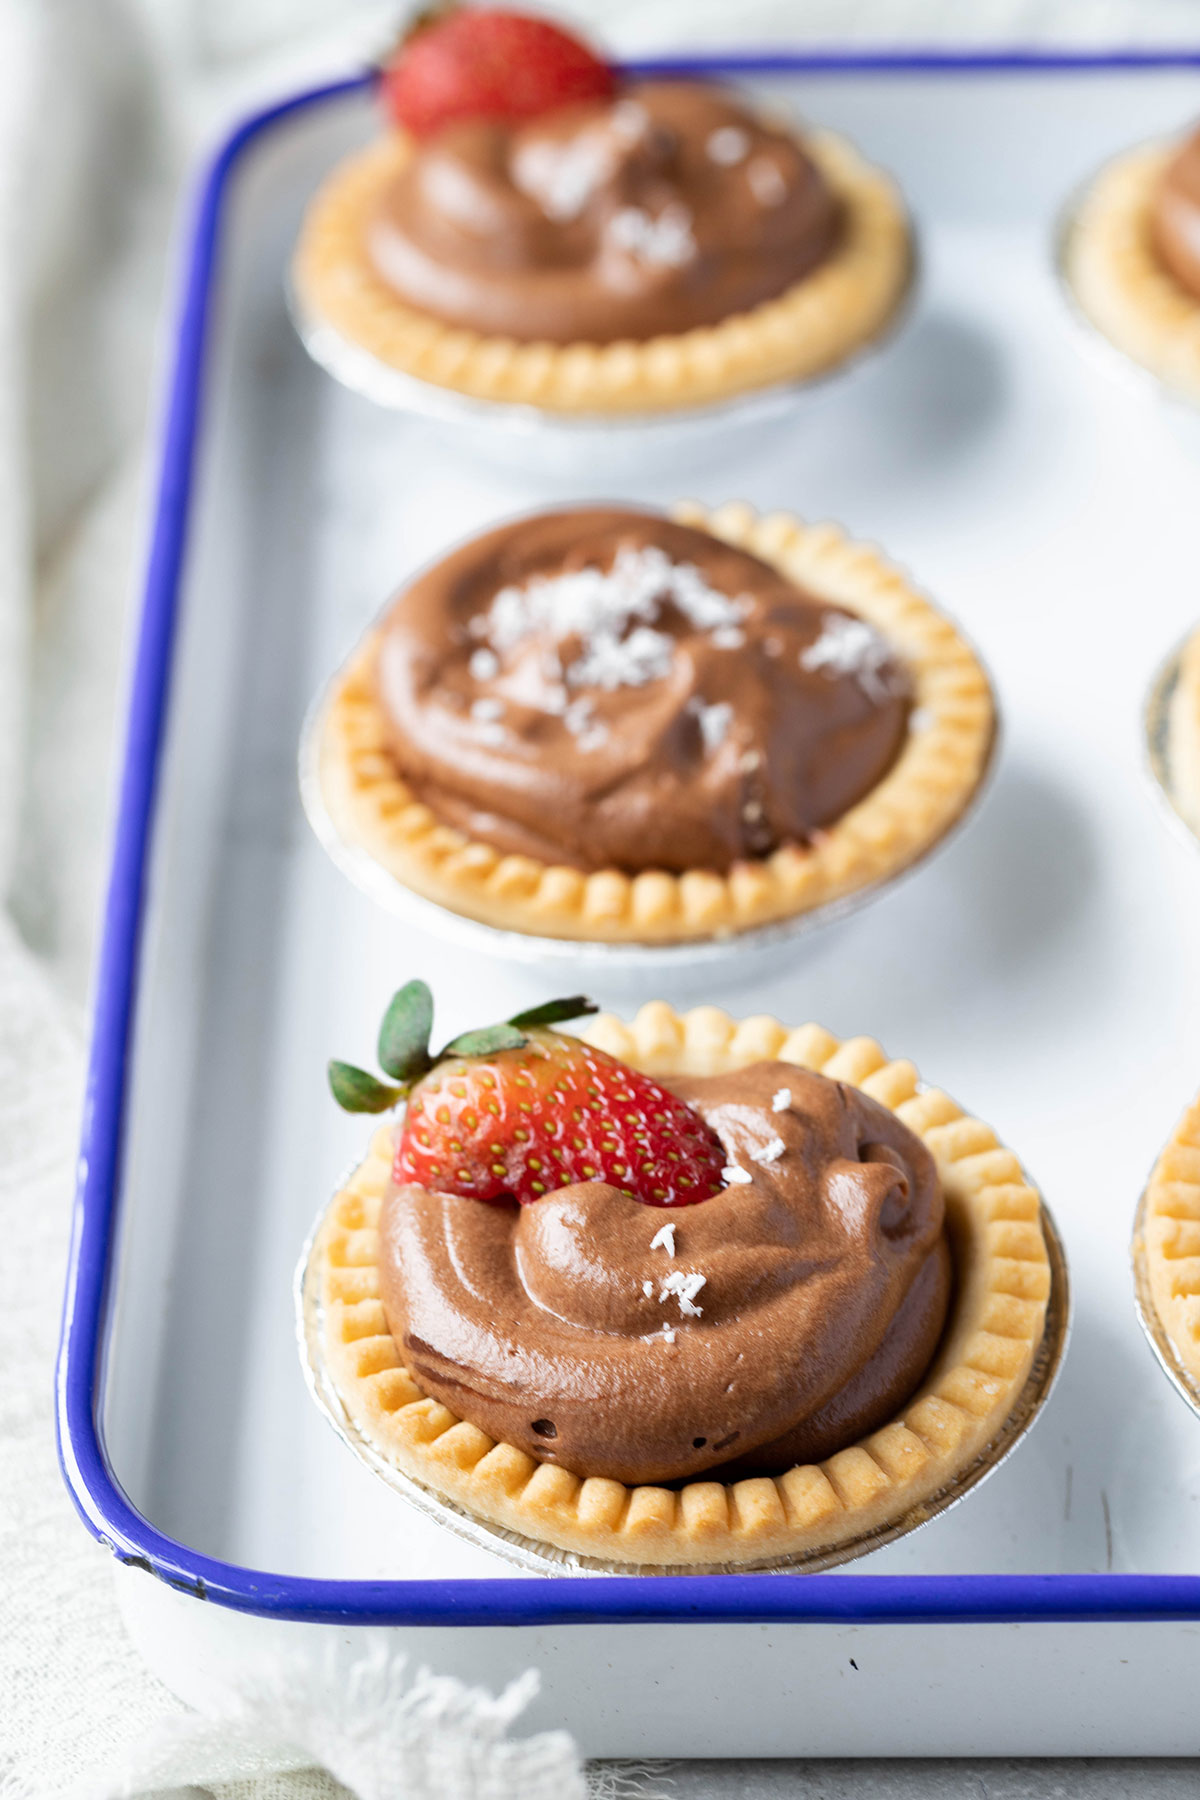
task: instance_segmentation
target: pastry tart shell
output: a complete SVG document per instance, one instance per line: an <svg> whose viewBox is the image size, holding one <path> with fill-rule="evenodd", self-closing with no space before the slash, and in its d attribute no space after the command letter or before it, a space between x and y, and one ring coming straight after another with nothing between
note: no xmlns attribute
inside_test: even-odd
<svg viewBox="0 0 1200 1800"><path fill-rule="evenodd" d="M892 1109L931 1148L943 1186L955 1271L951 1311L939 1350L916 1393L894 1420L818 1465L798 1466L781 1475L728 1482L701 1478L671 1488L578 1477L490 1437L420 1391L387 1328L379 1296L377 1224L391 1168L392 1134L384 1127L317 1227L298 1288L311 1385L343 1434L375 1468L456 1529L473 1520L501 1553L529 1552L547 1565L647 1572L832 1565L879 1546L927 1521L987 1474L1023 1433L1046 1398L1065 1344L1068 1299L1065 1264L1039 1194L988 1126L967 1116L943 1093L923 1087L911 1062L889 1060L872 1039L837 1040L816 1025L790 1030L767 1016L736 1020L711 1006L682 1015L655 1001L627 1025L611 1015L594 1019L585 1035L608 1051L657 1076L722 1073L764 1059L780 1059L852 1083Z"/></svg>
<svg viewBox="0 0 1200 1800"><path fill-rule="evenodd" d="M660 413L706 405L774 384L797 381L827 372L884 332L907 294L914 268L910 229L905 207L892 181L843 140L829 133L805 134L804 145L844 204L846 222L837 248L821 265L776 298L711 326L642 341L625 340L611 344L520 342L453 326L404 302L377 274L366 250L367 226L381 198L412 154L411 142L394 132L341 163L315 194L304 221L292 265L292 292L301 316L328 326L389 368L477 400L537 407L547 412L595 417Z"/></svg>
<svg viewBox="0 0 1200 1800"><path fill-rule="evenodd" d="M318 834L366 857L405 888L455 913L502 930L544 938L624 944L678 944L719 938L796 918L882 883L926 855L962 816L988 769L997 725L988 675L963 637L874 547L849 541L835 525L807 525L784 513L761 516L739 502L708 512L695 504L677 507L674 516L761 557L814 595L863 617L896 647L914 683L914 724L896 761L881 782L807 846L782 846L769 856L737 863L726 875L699 869L677 874L651 868L631 876L612 868L589 873L501 852L443 823L409 791L393 759L373 678L379 630L370 631L335 678L315 715L305 750L305 795Z"/></svg>
<svg viewBox="0 0 1200 1800"><path fill-rule="evenodd" d="M1200 1095L1184 1114L1158 1158L1140 1205L1132 1247L1138 1311L1162 1366L1193 1409L1200 1414Z"/></svg>
<svg viewBox="0 0 1200 1800"><path fill-rule="evenodd" d="M1152 199L1175 150L1174 144L1151 144L1130 152L1105 165L1075 207L1061 239L1061 266L1072 297L1087 319L1116 347L1194 405L1200 405L1200 302L1164 266L1154 248L1150 227Z"/></svg>

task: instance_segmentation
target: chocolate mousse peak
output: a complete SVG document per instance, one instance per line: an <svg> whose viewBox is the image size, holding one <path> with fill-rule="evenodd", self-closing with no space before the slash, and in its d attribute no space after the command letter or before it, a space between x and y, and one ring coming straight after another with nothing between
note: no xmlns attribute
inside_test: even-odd
<svg viewBox="0 0 1200 1800"><path fill-rule="evenodd" d="M695 82L632 83L615 98L579 102L524 121L473 119L450 125L415 151L380 203L368 232L367 248L378 272L404 300L448 323L519 341L607 343L623 339L642 340L718 323L775 297L813 271L833 251L841 225L841 204L794 135L764 122L719 86Z"/></svg>
<svg viewBox="0 0 1200 1800"><path fill-rule="evenodd" d="M391 747L400 775L440 818L497 849L579 869L728 869L737 861L766 855L783 843L802 844L842 815L885 776L907 735L910 678L894 650L867 622L805 592L760 559L659 515L614 507L564 510L521 520L474 540L417 579L397 600L382 629L375 675Z"/></svg>
<svg viewBox="0 0 1200 1800"><path fill-rule="evenodd" d="M1151 231L1156 251L1170 273L1196 300L1200 302L1200 129L1196 129L1182 144L1165 170L1154 200L1151 217Z"/></svg>

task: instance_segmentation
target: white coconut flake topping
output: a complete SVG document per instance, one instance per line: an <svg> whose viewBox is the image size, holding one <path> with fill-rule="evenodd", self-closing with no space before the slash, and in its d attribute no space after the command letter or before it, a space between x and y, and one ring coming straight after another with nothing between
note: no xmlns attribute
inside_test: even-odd
<svg viewBox="0 0 1200 1800"><path fill-rule="evenodd" d="M636 142L645 132L649 124L649 114L640 102L627 98L617 102L609 114L609 125L613 135L626 144Z"/></svg>
<svg viewBox="0 0 1200 1800"><path fill-rule="evenodd" d="M790 1088L782 1087L774 1093L772 1100L772 1111L776 1113L785 1111L792 1105L792 1094Z"/></svg>
<svg viewBox="0 0 1200 1800"><path fill-rule="evenodd" d="M624 207L614 213L608 224L608 236L613 243L645 263L665 267L680 267L696 255L697 247L692 231L692 216L689 210L678 202L671 202L656 216L639 207Z"/></svg>
<svg viewBox="0 0 1200 1800"><path fill-rule="evenodd" d="M747 165L746 176L755 199L763 206L771 207L780 206L787 197L787 184L782 173L775 163L766 157L757 157Z"/></svg>
<svg viewBox="0 0 1200 1800"><path fill-rule="evenodd" d="M638 625L624 638L600 636L593 640L587 651L567 669L567 679L572 685L598 687L609 691L624 687L638 687L666 677L671 671L674 653L673 639L668 635L645 625Z"/></svg>
<svg viewBox="0 0 1200 1800"><path fill-rule="evenodd" d="M506 732L500 721L504 712L503 701L491 696L482 696L472 702L470 712L472 719L476 722L478 739L487 745L498 747L506 742Z"/></svg>
<svg viewBox="0 0 1200 1800"><path fill-rule="evenodd" d="M652 1297L654 1290L653 1283L649 1280L645 1280L642 1285L642 1291L644 1296L648 1298Z"/></svg>
<svg viewBox="0 0 1200 1800"><path fill-rule="evenodd" d="M676 1330L669 1326L662 1327L662 1336L667 1344L674 1344L676 1340Z"/></svg>
<svg viewBox="0 0 1200 1800"><path fill-rule="evenodd" d="M707 703L697 696L689 702L689 709L697 719L704 751L711 756L725 740L733 717L733 706L727 702Z"/></svg>
<svg viewBox="0 0 1200 1800"><path fill-rule="evenodd" d="M753 1178L752 1174L737 1164L731 1163L722 1168L722 1178L727 1186L752 1183Z"/></svg>
<svg viewBox="0 0 1200 1800"><path fill-rule="evenodd" d="M469 671L474 680L489 681L499 673L500 665L498 657L492 650L482 647L472 652L468 665Z"/></svg>
<svg viewBox="0 0 1200 1800"><path fill-rule="evenodd" d="M750 138L747 132L735 126L724 126L713 131L706 141L706 152L711 161L726 167L734 166L745 158L750 148Z"/></svg>
<svg viewBox="0 0 1200 1800"><path fill-rule="evenodd" d="M688 1272L673 1270L663 1281L659 1295L660 1305L672 1296L676 1297L682 1316L701 1317L703 1308L695 1304L695 1297L706 1284L706 1277L698 1272Z"/></svg>
<svg viewBox="0 0 1200 1800"><path fill-rule="evenodd" d="M564 144L535 139L521 146L513 160L512 172L516 185L534 200L549 219L564 222L578 218L597 189L613 173L614 159L612 148L601 134L581 135Z"/></svg>
<svg viewBox="0 0 1200 1800"><path fill-rule="evenodd" d="M577 745L580 750L587 753L601 749L609 742L610 733L607 727L601 724L596 725L580 733L577 738Z"/></svg>
<svg viewBox="0 0 1200 1800"><path fill-rule="evenodd" d="M575 738L579 749L586 752L600 748L610 739L609 727L594 717L594 701L586 696L580 696L566 705L562 714L565 725Z"/></svg>
<svg viewBox="0 0 1200 1800"><path fill-rule="evenodd" d="M823 617L821 635L800 654L800 663L805 670L826 672L834 676L853 675L871 700L882 702L896 692L896 674L892 650L888 643L864 621L831 612Z"/></svg>
<svg viewBox="0 0 1200 1800"><path fill-rule="evenodd" d="M675 1253L675 1223L671 1221L663 1225L651 1240L649 1247L651 1249L661 1248L666 1250L669 1256L673 1257Z"/></svg>
<svg viewBox="0 0 1200 1800"><path fill-rule="evenodd" d="M659 546L634 547L622 546L608 571L592 567L532 578L523 586L505 586L495 594L487 611L471 622L471 635L485 639L483 649L503 659L535 637L578 643L579 653L563 675L568 687L592 686L606 690L643 684L664 678L673 666L674 642L669 633L655 629L665 606L672 604L694 630L712 633L712 643L734 647L745 641L740 625L753 604L748 595L731 597L709 586L697 565L673 562Z"/></svg>
<svg viewBox="0 0 1200 1800"><path fill-rule="evenodd" d="M752 1153L753 1160L763 1165L769 1165L779 1160L784 1153L785 1147L783 1140L778 1136L774 1134L763 1146Z"/></svg>
<svg viewBox="0 0 1200 1800"><path fill-rule="evenodd" d="M568 696L566 688L558 680L550 679L532 702L538 709L553 716L564 717L568 710Z"/></svg>

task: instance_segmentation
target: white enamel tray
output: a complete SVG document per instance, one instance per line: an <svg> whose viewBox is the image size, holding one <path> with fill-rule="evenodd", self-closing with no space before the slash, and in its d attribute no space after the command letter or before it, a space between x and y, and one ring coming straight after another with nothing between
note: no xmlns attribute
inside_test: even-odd
<svg viewBox="0 0 1200 1800"><path fill-rule="evenodd" d="M1007 725L992 793L952 847L866 911L772 961L714 967L710 999L877 1038L994 1125L1041 1180L1066 1242L1077 1306L1072 1350L1039 1428L981 1491L921 1532L831 1574L654 1579L532 1579L410 1509L340 1446L306 1393L293 1333L291 1275L309 1223L364 1137L325 1097L325 1058L369 1059L382 1002L409 975L432 981L446 1032L501 1015L573 980L452 947L378 909L335 868L303 822L295 756L306 705L388 592L451 540L544 498L531 482L455 461L435 432L341 389L306 358L285 314L284 267L305 198L336 156L373 129L368 97L356 86L305 99L251 124L226 148L204 192L186 290L117 841L60 1386L64 1467L85 1519L116 1548L129 1625L164 1680L193 1700L259 1657L390 1633L435 1667L495 1686L532 1663L545 1679L528 1725L566 1724L592 1755L1200 1753L1200 1425L1163 1379L1136 1321L1127 1252L1134 1206L1158 1149L1200 1078L1200 853L1166 828L1143 769L1141 703L1152 672L1200 612L1199 473L1145 391L1107 380L1081 355L1053 276L1051 233L1058 204L1102 157L1200 112L1200 67L919 59L863 68L850 59L749 80L849 136L900 176L922 231L923 283L905 333L850 380L812 391L786 434L687 483L705 502L740 496L875 538L960 620L994 671ZM668 503L680 487L667 466L628 497Z"/></svg>

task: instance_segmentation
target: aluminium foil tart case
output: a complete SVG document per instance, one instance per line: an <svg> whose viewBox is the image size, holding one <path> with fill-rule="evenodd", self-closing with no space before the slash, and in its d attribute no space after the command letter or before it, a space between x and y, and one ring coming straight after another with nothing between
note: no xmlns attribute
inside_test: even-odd
<svg viewBox="0 0 1200 1800"><path fill-rule="evenodd" d="M304 202L332 161L374 129L365 81L306 94L244 124L220 151L200 190L188 248L115 840L58 1385L63 1469L86 1524L113 1549L129 1628L164 1681L195 1702L273 1656L352 1656L382 1636L436 1669L496 1688L531 1664L544 1676L527 1728L564 1723L590 1755L1200 1753L1200 1425L1163 1380L1137 1325L1128 1262L1129 1223L1146 1172L1200 1071L1200 858L1155 815L1141 763L1141 699L1154 670L1194 618L1195 468L1144 394L1101 379L1080 354L1054 277L1052 223L1063 198L1122 144L1182 126L1200 110L1200 52L1166 56L774 56L674 65L727 75L847 134L900 178L922 233L922 287L906 330L847 381L815 389L783 433L697 475L697 495L834 518L905 565L980 646L999 688L1007 736L991 793L953 846L876 905L814 938L809 954L713 970L713 1001L869 1033L988 1119L1037 1174L1064 1237L1076 1297L1072 1349L1038 1426L979 1492L923 1530L828 1572L667 1577L530 1575L409 1506L339 1446L307 1394L295 1346L290 1277L314 1213L362 1146L362 1127L326 1102L322 1071L329 1052L367 1055L382 994L414 972L432 981L447 1029L515 1010L563 975L498 960L392 919L335 870L303 821L294 768L306 707L388 592L449 541L548 498L525 474L455 460L429 420L401 417L327 380L300 348L285 311L284 270ZM666 504L684 485L667 461L636 497Z"/></svg>

